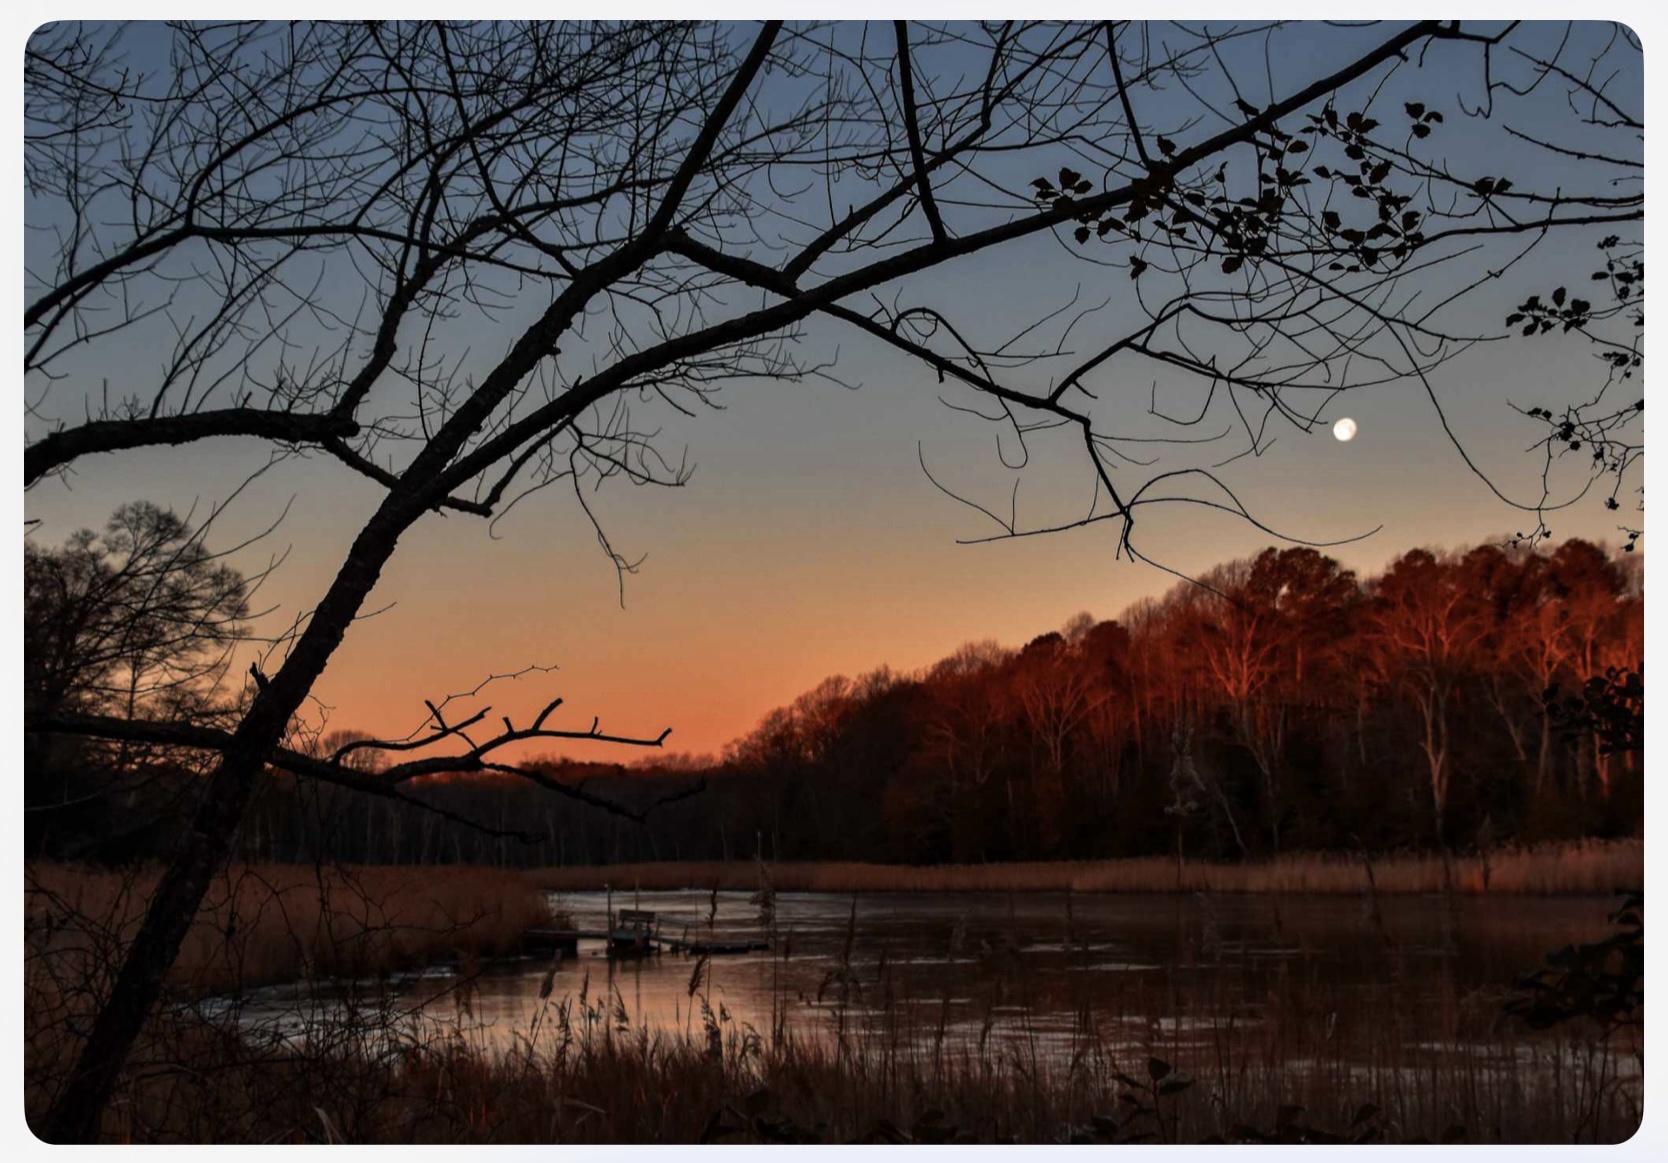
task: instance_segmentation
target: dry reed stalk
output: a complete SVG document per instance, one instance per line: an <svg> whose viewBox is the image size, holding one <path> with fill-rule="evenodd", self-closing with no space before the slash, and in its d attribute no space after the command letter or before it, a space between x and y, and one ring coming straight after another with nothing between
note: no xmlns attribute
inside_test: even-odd
<svg viewBox="0 0 1668 1163"><path fill-rule="evenodd" d="M1293 854L1265 862L1234 864L1187 863L1179 882L1174 862L1166 856L1103 861L922 866L827 862L795 862L772 865L770 873L775 890L798 892L1026 892L1039 891L1167 893L1172 892L1366 894L1374 890L1359 854ZM1486 876L1483 856L1457 856L1446 862L1438 855L1391 856L1373 861L1372 872L1378 894L1425 894L1450 890L1459 894L1603 895L1642 883L1642 839L1582 841L1488 852ZM740 862L669 862L544 868L526 873L532 883L548 889L579 891L599 889L606 883L628 880L650 891L696 888L751 889L759 883L756 864Z"/></svg>

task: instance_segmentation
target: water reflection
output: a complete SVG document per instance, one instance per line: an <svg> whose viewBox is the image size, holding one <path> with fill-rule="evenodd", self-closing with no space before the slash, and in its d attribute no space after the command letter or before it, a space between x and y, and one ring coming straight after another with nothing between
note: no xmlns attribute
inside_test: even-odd
<svg viewBox="0 0 1668 1163"><path fill-rule="evenodd" d="M1040 1050L1159 1048L1186 1061L1281 1034L1286 1068L1301 1069L1309 1041L1315 1061L1370 1061L1410 1069L1435 1054L1472 1053L1491 1068L1518 1069L1535 1050L1518 1027L1503 1033L1497 1010L1515 975L1553 948L1605 933L1606 899L1393 897L1374 903L1348 897L928 894L779 894L768 916L744 893L642 893L636 905L659 913L664 935L741 942L773 925L773 950L706 960L669 955L617 962L604 956L601 942L581 941L579 955L552 966L546 959L497 962L470 974L441 969L384 982L339 983L330 990L272 989L244 998L237 1019L265 1039L356 1038L391 1048L444 1035L497 1054L559 1036L619 1037L646 1031L704 1037L715 1022L726 1035L898 1041L989 1054L1017 1044ZM557 903L581 930L604 928L608 898L598 894L566 894Z"/></svg>

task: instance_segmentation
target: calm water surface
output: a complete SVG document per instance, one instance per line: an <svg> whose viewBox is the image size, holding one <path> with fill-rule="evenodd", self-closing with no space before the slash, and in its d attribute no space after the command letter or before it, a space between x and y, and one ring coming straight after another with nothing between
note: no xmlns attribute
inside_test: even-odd
<svg viewBox="0 0 1668 1163"><path fill-rule="evenodd" d="M1090 1041L1110 1050L1161 1051L1185 1062L1280 1035L1281 1055L1416 1063L1422 1055L1464 1053L1511 1063L1536 1052L1520 1027L1501 1024L1497 1011L1517 972L1535 966L1548 949L1605 935L1609 898L1385 897L1375 907L1361 898L1258 895L1006 894L778 894L771 919L748 894L685 891L614 895L613 906L655 910L664 935L741 940L775 929L773 951L698 960L674 955L615 961L589 940L557 965L548 998L539 997L552 965L546 958L495 962L472 973L443 968L389 982L343 983L333 990L304 994L296 987L261 990L246 999L237 1018L253 1033L273 1040L303 1038L350 1015L391 1044L453 1036L494 1053L563 1038L634 1036L641 1031L707 1036L713 1022L725 1038L770 1037L776 1029L804 1038L943 1045L984 1053L1072 1051ZM556 901L580 929L603 929L608 899L603 893L568 893Z"/></svg>

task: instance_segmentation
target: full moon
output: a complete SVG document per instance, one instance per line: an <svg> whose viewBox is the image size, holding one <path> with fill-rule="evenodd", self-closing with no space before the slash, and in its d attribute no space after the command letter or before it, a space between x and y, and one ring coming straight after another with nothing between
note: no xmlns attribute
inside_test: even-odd
<svg viewBox="0 0 1668 1163"><path fill-rule="evenodd" d="M1353 439L1357 432L1357 423L1351 418L1346 417L1338 420L1333 427L1333 433L1336 439L1341 442L1347 442Z"/></svg>

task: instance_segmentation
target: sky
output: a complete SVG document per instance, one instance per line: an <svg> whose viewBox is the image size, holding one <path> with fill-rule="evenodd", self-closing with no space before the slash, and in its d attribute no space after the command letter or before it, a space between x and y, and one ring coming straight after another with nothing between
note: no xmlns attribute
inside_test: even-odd
<svg viewBox="0 0 1668 1163"><path fill-rule="evenodd" d="M495 525L457 514L424 518L405 538L367 606L313 692L332 726L400 736L421 724L429 701L533 664L559 669L495 684L481 697L519 721L558 694L566 700L559 724L650 737L670 726L670 750L712 753L827 675L922 667L976 638L1018 645L1084 611L1104 619L1176 582L1169 572L1118 557L1112 524L989 544L958 544L994 532L988 521L943 494L921 470L923 459L944 484L1006 508L1013 477L993 457L990 427L942 405L937 376L834 322L814 322L801 340L806 351L834 357L844 383L749 380L725 388L724 410L662 417L664 444L688 449L695 471L687 486L669 491L611 483L593 502L618 550L644 562L622 587L573 499L555 492L532 498ZM1360 433L1350 444L1285 427L1261 456L1239 459L1224 474L1258 517L1282 533L1314 541L1369 536L1329 551L1350 567L1369 573L1412 546L1468 546L1527 526L1468 469L1442 430L1424 385L1410 379L1335 399L1324 418L1354 417ZM233 543L283 518L272 533L237 556L251 575L281 557L255 599L264 632L276 632L316 602L381 490L324 457L283 461L242 492L218 522L214 543ZM1558 404L1593 383L1591 353L1577 344L1540 340L1483 344L1443 367L1432 382L1458 438L1504 492L1531 501L1538 491L1538 461L1523 451L1539 433L1507 405ZM37 542L55 543L135 496L202 513L233 494L263 450L254 441L227 441L85 459L67 481L45 481L25 501ZM1106 316L1117 316L1130 285L1123 271L1084 267L1058 242L1043 237L1014 250L993 250L910 287L994 332L1014 330L1039 301L1114 298ZM1142 552L1179 573L1195 573L1276 542L1229 516L1180 507L1148 510L1138 529ZM1081 463L1044 437L1018 494L1020 519L1040 523L1082 507ZM1593 239L1551 243L1519 267L1515 282L1476 295L1475 324L1496 329L1517 291L1586 276ZM1155 431L1149 398L1181 411L1198 387L1142 372L1098 384L1121 432ZM1282 62L1304 76L1321 73L1349 39L1385 35L1309 26L1292 31ZM1441 144L1446 156L1485 166L1497 148L1498 126L1450 115ZM1595 501L1550 519L1555 535L1617 540L1617 520ZM90 384L161 352L122 346L79 369ZM501 351L514 335L509 324L471 320L470 351ZM567 754L631 761L638 753L574 745ZM1194 457L1206 464L1244 447L1241 435ZM136 30L134 53L157 53L154 30ZM1430 100L1451 113L1463 94Z"/></svg>

